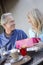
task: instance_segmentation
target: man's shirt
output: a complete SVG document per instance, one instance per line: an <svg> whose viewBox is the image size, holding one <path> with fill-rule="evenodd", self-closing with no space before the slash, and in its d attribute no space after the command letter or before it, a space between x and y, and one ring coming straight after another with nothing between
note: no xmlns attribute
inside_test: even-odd
<svg viewBox="0 0 43 65"><path fill-rule="evenodd" d="M17 40L26 39L27 37L26 33L24 33L24 31L16 29L14 31L13 29L11 36L10 37L6 37L5 33L4 31L1 35L0 33L0 49L2 47L6 47L7 50L12 50L10 49L17 47L15 45Z"/></svg>

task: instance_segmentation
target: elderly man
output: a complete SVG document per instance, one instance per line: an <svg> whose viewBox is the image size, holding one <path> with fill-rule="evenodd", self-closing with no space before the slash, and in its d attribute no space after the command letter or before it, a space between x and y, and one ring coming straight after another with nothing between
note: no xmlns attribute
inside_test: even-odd
<svg viewBox="0 0 43 65"><path fill-rule="evenodd" d="M1 25L3 26L4 30L5 31L1 34L0 35L0 47L6 47L7 50L11 50L11 49L16 47L15 44L16 40L26 39L27 37L26 33L25 33L21 30L15 29L15 23L14 19L12 15L12 13L6 13L2 15L1 18Z"/></svg>

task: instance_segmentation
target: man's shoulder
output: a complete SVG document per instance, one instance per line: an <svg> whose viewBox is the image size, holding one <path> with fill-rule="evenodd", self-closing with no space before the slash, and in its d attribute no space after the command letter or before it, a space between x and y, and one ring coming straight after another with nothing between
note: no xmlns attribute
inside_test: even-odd
<svg viewBox="0 0 43 65"><path fill-rule="evenodd" d="M19 32L17 33L24 32L24 31L19 29L15 29L14 32Z"/></svg>

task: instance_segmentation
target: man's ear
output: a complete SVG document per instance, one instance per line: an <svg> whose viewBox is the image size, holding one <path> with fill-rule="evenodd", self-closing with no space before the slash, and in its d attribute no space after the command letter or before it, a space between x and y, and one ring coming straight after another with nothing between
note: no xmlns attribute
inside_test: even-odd
<svg viewBox="0 0 43 65"><path fill-rule="evenodd" d="M6 25L4 24L2 25L5 30L6 26Z"/></svg>

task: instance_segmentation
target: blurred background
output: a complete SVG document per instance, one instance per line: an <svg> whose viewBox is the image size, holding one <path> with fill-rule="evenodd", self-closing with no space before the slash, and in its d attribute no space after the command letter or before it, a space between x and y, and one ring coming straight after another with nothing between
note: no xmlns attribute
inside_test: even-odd
<svg viewBox="0 0 43 65"><path fill-rule="evenodd" d="M28 36L28 29L30 28L30 24L29 26L27 16L28 11L29 11L34 8L38 8L43 14L43 0L0 0L0 17L1 19L1 15L6 12L11 12L13 15L15 20L16 26L16 28L24 30L27 34ZM0 26L0 33L4 32L3 31L3 29L1 25ZM0 22L1 22L1 21L0 20Z"/></svg>

